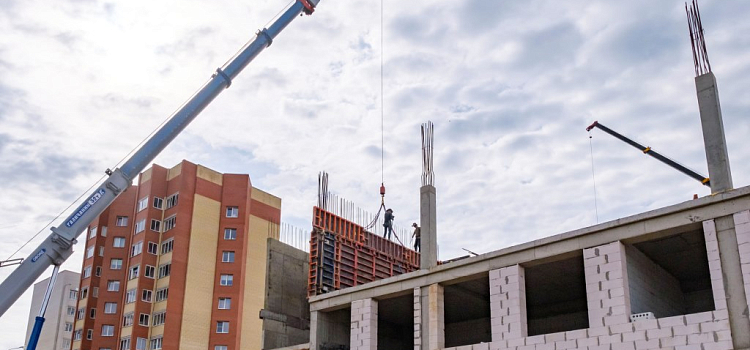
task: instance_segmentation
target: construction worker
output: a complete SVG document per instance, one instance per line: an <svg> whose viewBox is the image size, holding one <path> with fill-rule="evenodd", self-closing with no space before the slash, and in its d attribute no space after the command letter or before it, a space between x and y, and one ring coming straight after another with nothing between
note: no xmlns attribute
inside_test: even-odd
<svg viewBox="0 0 750 350"><path fill-rule="evenodd" d="M421 237L421 230L417 223L413 223L413 227L415 228L414 232L412 236L414 239L414 250L418 252L420 252Z"/></svg>
<svg viewBox="0 0 750 350"><path fill-rule="evenodd" d="M384 217L384 224L383 222L384 229L384 233L383 237L385 238L387 237L390 241L393 230L393 221L395 217L393 214L392 208L391 210L390 208L386 210Z"/></svg>

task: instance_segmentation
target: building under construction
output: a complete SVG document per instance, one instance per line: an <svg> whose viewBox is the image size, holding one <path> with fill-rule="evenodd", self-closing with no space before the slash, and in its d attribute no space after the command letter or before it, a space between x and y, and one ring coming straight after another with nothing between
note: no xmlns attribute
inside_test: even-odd
<svg viewBox="0 0 750 350"><path fill-rule="evenodd" d="M607 350L666 349L724 350L750 349L750 187L733 188L715 77L709 63L696 3L687 10L696 76L695 81L707 159L709 178L685 171L660 154L658 159L709 186L713 195L557 235L449 263L437 264L436 190L433 184L430 124L423 126L423 171L420 204L422 247L417 270L362 284L350 274L358 271L351 261L356 252L339 253L321 244L321 240L360 242L361 227L335 223L340 230L331 230L329 224L342 220L316 208L314 247L323 247L316 262L311 252L310 307L310 342L287 349L490 350L553 350L576 349ZM333 276L331 287L317 282L321 266L313 267L313 263L333 265L322 273ZM366 244L348 243L355 248L370 247Z"/></svg>

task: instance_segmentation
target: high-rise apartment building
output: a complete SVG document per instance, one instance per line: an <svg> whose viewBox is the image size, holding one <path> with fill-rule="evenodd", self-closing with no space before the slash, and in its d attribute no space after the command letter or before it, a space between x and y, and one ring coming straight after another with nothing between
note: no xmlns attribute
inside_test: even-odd
<svg viewBox="0 0 750 350"><path fill-rule="evenodd" d="M170 170L156 165L140 175L138 185L130 188L90 225L86 238L86 249L81 278L79 302L72 346L73 350L108 349L135 350L158 349L199 349L204 350L261 349L262 322L257 315L263 307L266 269L266 241L269 236L278 239L281 199L252 187L249 176L244 174L222 174L187 161L183 161Z"/></svg>
<svg viewBox="0 0 750 350"><path fill-rule="evenodd" d="M45 322L37 344L37 349L64 350L70 349L75 319L76 305L80 275L75 272L66 270L59 272L52 290L45 315ZM25 348L28 348L28 343L36 318L39 313L49 281L48 277L34 285L32 300L27 327Z"/></svg>

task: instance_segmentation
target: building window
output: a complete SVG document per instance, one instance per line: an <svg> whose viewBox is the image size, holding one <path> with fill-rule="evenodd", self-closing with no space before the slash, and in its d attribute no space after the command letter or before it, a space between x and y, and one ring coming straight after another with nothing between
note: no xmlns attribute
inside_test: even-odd
<svg viewBox="0 0 750 350"><path fill-rule="evenodd" d="M107 314L115 314L117 311L117 303L113 302L105 302L104 309L104 313Z"/></svg>
<svg viewBox="0 0 750 350"><path fill-rule="evenodd" d="M145 230L145 225L146 219L142 219L138 221L135 226L135 234L137 234Z"/></svg>
<svg viewBox="0 0 750 350"><path fill-rule="evenodd" d="M116 226L120 227L124 227L128 225L128 217L126 216L117 216L116 221Z"/></svg>
<svg viewBox="0 0 750 350"><path fill-rule="evenodd" d="M146 265L144 271L144 276L150 278L154 278L155 276L155 268L154 266Z"/></svg>
<svg viewBox="0 0 750 350"><path fill-rule="evenodd" d="M104 256L105 249L104 246L99 246L99 256L102 257Z"/></svg>
<svg viewBox="0 0 750 350"><path fill-rule="evenodd" d="M102 328L102 336L109 337L114 336L114 326L112 325L103 325Z"/></svg>
<svg viewBox="0 0 750 350"><path fill-rule="evenodd" d="M80 300L83 300L87 298L88 296L88 287L83 287L81 290L80 296Z"/></svg>
<svg viewBox="0 0 750 350"><path fill-rule="evenodd" d="M149 326L149 322L150 316L151 315L142 313L139 316L139 325L144 326Z"/></svg>
<svg viewBox="0 0 750 350"><path fill-rule="evenodd" d="M148 196L142 198L138 201L137 212L139 212L147 208L148 202Z"/></svg>
<svg viewBox="0 0 750 350"><path fill-rule="evenodd" d="M113 243L113 247L116 248L121 248L125 247L125 243L126 241L124 237L114 237Z"/></svg>
<svg viewBox="0 0 750 350"><path fill-rule="evenodd" d="M233 275L229 274L222 274L220 278L220 285L223 286L232 286L233 284Z"/></svg>
<svg viewBox="0 0 750 350"><path fill-rule="evenodd" d="M120 281L118 280L109 280L107 284L107 291L117 292L120 288Z"/></svg>
<svg viewBox="0 0 750 350"><path fill-rule="evenodd" d="M94 251L95 247L93 246L86 248L86 259L93 257L94 253Z"/></svg>
<svg viewBox="0 0 750 350"><path fill-rule="evenodd" d="M167 263L159 266L159 273L158 278L162 278L165 277L170 276L171 270L171 263Z"/></svg>
<svg viewBox="0 0 750 350"><path fill-rule="evenodd" d="M131 257L133 257L141 254L142 253L143 241L140 241L132 245L131 250Z"/></svg>
<svg viewBox="0 0 750 350"><path fill-rule="evenodd" d="M158 350L162 349L162 342L163 336L159 335L161 336L158 336L151 338L150 343L150 349L153 350Z"/></svg>
<svg viewBox="0 0 750 350"><path fill-rule="evenodd" d="M147 251L149 253L154 255L158 254L158 244L154 242L148 242Z"/></svg>
<svg viewBox="0 0 750 350"><path fill-rule="evenodd" d="M131 280L137 278L139 275L139 265L138 265L131 267L129 270L129 279Z"/></svg>
<svg viewBox="0 0 750 350"><path fill-rule="evenodd" d="M163 228L164 232L166 232L170 230L176 226L176 215L173 215L164 220Z"/></svg>
<svg viewBox="0 0 750 350"><path fill-rule="evenodd" d="M227 240L236 240L237 234L237 232L236 228L225 228L224 233L224 239Z"/></svg>
<svg viewBox="0 0 750 350"><path fill-rule="evenodd" d="M60 348L63 349L70 349L71 345L71 339L67 338L63 338L62 344Z"/></svg>
<svg viewBox="0 0 750 350"><path fill-rule="evenodd" d="M74 300L78 299L77 298L78 292L76 289L71 289L69 292L69 299Z"/></svg>
<svg viewBox="0 0 750 350"><path fill-rule="evenodd" d="M93 287L92 290L92 297L97 298L98 298L98 294L99 288L97 287Z"/></svg>
<svg viewBox="0 0 750 350"><path fill-rule="evenodd" d="M216 345L214 348L214 350L226 350L229 348L225 345Z"/></svg>
<svg viewBox="0 0 750 350"><path fill-rule="evenodd" d="M218 309L227 310L231 308L231 298L219 298L218 303Z"/></svg>
<svg viewBox="0 0 750 350"><path fill-rule="evenodd" d="M231 218L237 218L239 213L238 208L237 206L230 206L226 207L226 217Z"/></svg>
<svg viewBox="0 0 750 350"><path fill-rule="evenodd" d="M64 331L67 332L71 332L73 329L73 324L68 322L65 322L64 327Z"/></svg>
<svg viewBox="0 0 750 350"><path fill-rule="evenodd" d="M163 325L165 322L166 315L166 311L161 311L153 314L152 326L156 326Z"/></svg>
<svg viewBox="0 0 750 350"><path fill-rule="evenodd" d="M158 209L162 209L163 205L163 199L159 197L154 197L153 200L153 207Z"/></svg>
<svg viewBox="0 0 750 350"><path fill-rule="evenodd" d="M142 338L138 337L136 341L136 350L146 350L146 346L147 340L146 338Z"/></svg>
<svg viewBox="0 0 750 350"><path fill-rule="evenodd" d="M133 312L129 312L123 316L123 327L133 326L133 318L134 314Z"/></svg>
<svg viewBox="0 0 750 350"><path fill-rule="evenodd" d="M170 238L162 243L161 246L161 254L165 254L171 252L173 249L173 238Z"/></svg>
<svg viewBox="0 0 750 350"><path fill-rule="evenodd" d="M131 338L130 336L127 336L120 339L120 345L119 350L129 350L130 348L131 340L130 342Z"/></svg>
<svg viewBox="0 0 750 350"><path fill-rule="evenodd" d="M89 231L89 239L96 237L97 231L97 227L91 227Z"/></svg>
<svg viewBox="0 0 750 350"><path fill-rule="evenodd" d="M85 308L80 308L77 310L77 314L76 318L79 320L83 320L85 315Z"/></svg>
<svg viewBox="0 0 750 350"><path fill-rule="evenodd" d="M101 277L101 268L102 267L99 266L95 267L95 276L99 277L100 275Z"/></svg>
<svg viewBox="0 0 750 350"><path fill-rule="evenodd" d="M91 275L91 266L86 266L84 269L83 274L83 278L89 278Z"/></svg>
<svg viewBox="0 0 750 350"><path fill-rule="evenodd" d="M68 316L72 316L75 315L76 310L75 307L71 306L67 306L67 314Z"/></svg>
<svg viewBox="0 0 750 350"><path fill-rule="evenodd" d="M217 321L216 333L229 333L229 322L227 321Z"/></svg>
<svg viewBox="0 0 750 350"><path fill-rule="evenodd" d="M150 302L152 301L152 291L150 290L143 289L142 292L142 301L151 303Z"/></svg>
<svg viewBox="0 0 750 350"><path fill-rule="evenodd" d="M135 302L137 289L131 289L126 292L125 301L127 303L131 303Z"/></svg>
<svg viewBox="0 0 750 350"><path fill-rule="evenodd" d="M177 205L178 201L178 197L179 193L175 193L167 198L166 203L167 201L167 209L171 208Z"/></svg>
<svg viewBox="0 0 750 350"><path fill-rule="evenodd" d="M90 314L89 315L91 319L95 319L96 315L96 310L95 308L91 308L90 310Z"/></svg>
<svg viewBox="0 0 750 350"><path fill-rule="evenodd" d="M112 258L110 261L110 269L114 270L118 270L122 269L122 259L118 258Z"/></svg>
<svg viewBox="0 0 750 350"><path fill-rule="evenodd" d="M77 341L81 340L82 336L82 329L79 329L74 332L73 337L74 340Z"/></svg>
<svg viewBox="0 0 750 350"><path fill-rule="evenodd" d="M222 262L234 262L235 258L235 252L233 251L223 251L222 256Z"/></svg>
<svg viewBox="0 0 750 350"><path fill-rule="evenodd" d="M107 227L105 226L103 226L100 234L102 237L106 237L107 235Z"/></svg>
<svg viewBox="0 0 750 350"><path fill-rule="evenodd" d="M160 226L161 222L158 220L152 219L150 225L150 230L154 231L155 232L160 232Z"/></svg>
<svg viewBox="0 0 750 350"><path fill-rule="evenodd" d="M93 336L93 329L87 329L87 335L86 339L88 340L92 340Z"/></svg>
<svg viewBox="0 0 750 350"><path fill-rule="evenodd" d="M158 302L164 301L167 300L168 296L168 287L164 287L166 288L163 288L156 290L156 294L155 301Z"/></svg>

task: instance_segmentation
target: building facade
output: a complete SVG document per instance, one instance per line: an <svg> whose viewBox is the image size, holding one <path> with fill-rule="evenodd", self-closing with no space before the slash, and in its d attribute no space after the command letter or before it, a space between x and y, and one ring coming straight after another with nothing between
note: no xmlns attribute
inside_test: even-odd
<svg viewBox="0 0 750 350"><path fill-rule="evenodd" d="M76 272L64 270L58 273L57 279L53 288L45 315L45 322L37 344L38 349L70 349L72 340L80 275ZM38 316L49 281L48 277L34 285L32 300L27 327L25 348L28 348L28 342L37 316Z"/></svg>
<svg viewBox="0 0 750 350"><path fill-rule="evenodd" d="M80 284L80 291L72 349L77 350L102 349L140 350L153 349L206 349L221 350L261 348L262 322L257 316L263 307L266 266L266 238L278 238L281 202L279 198L252 187L249 176L241 174L222 174L187 161L183 161L175 167L168 169L155 165L140 175L137 185L127 190L96 220L90 224L86 239L86 249Z"/></svg>

